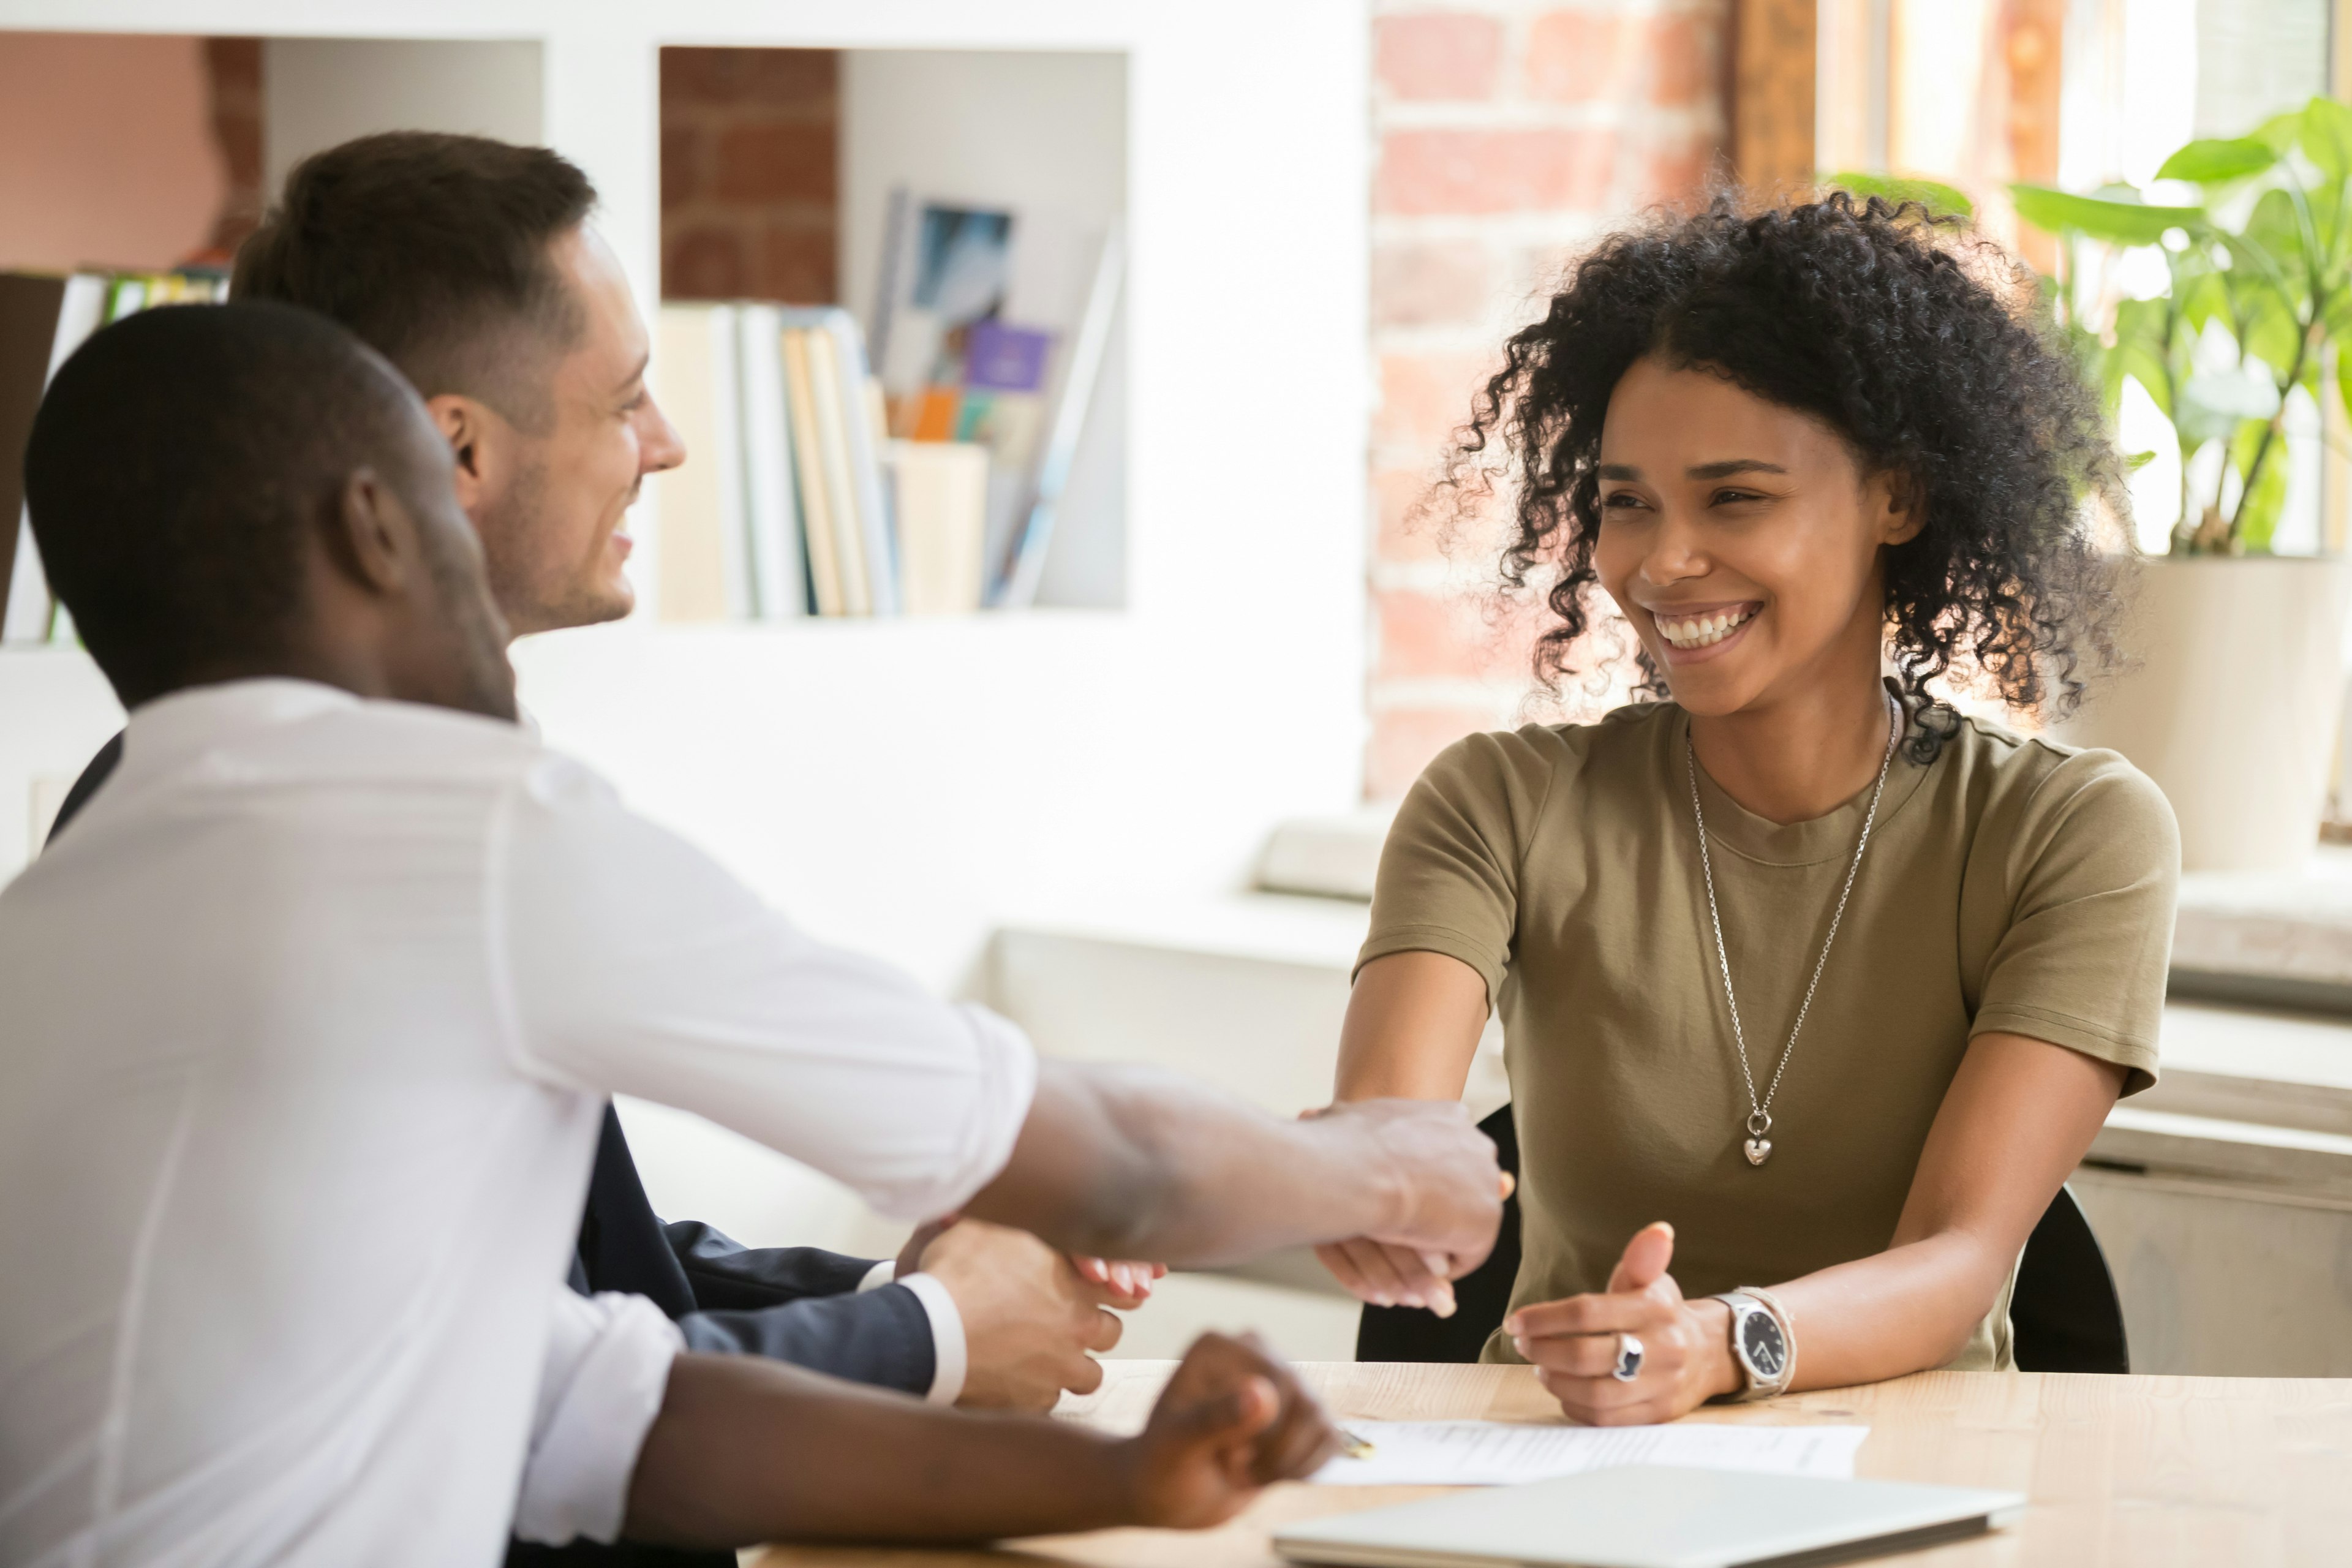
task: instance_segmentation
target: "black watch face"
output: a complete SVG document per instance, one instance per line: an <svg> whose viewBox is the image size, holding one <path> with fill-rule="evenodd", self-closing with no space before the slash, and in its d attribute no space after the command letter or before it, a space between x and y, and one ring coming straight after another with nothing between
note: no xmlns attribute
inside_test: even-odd
<svg viewBox="0 0 2352 1568"><path fill-rule="evenodd" d="M1759 1377L1768 1381L1780 1377L1785 1366L1786 1346L1779 1323L1767 1312L1757 1311L1747 1315L1740 1328L1740 1342L1746 1359Z"/></svg>

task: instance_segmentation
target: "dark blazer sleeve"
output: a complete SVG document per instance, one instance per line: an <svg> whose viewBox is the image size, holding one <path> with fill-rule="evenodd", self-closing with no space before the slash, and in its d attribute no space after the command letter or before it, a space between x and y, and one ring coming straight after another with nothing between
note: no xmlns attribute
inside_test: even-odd
<svg viewBox="0 0 2352 1568"><path fill-rule="evenodd" d="M855 1293L877 1262L810 1247L746 1248L701 1221L680 1221L665 1225L666 1240L683 1268L698 1305L705 1310L755 1309L808 1298Z"/></svg>
<svg viewBox="0 0 2352 1568"><path fill-rule="evenodd" d="M919 1394L929 1391L937 1360L929 1316L914 1292L898 1285L856 1293L874 1262L812 1248L745 1248L700 1221L664 1226L650 1206L616 1113L606 1106L571 1282L584 1292L620 1290L646 1296L678 1323L689 1348L701 1352L764 1355L845 1379Z"/></svg>
<svg viewBox="0 0 2352 1568"><path fill-rule="evenodd" d="M928 1311L913 1291L894 1283L863 1294L808 1298L763 1310L697 1311L677 1321L689 1350L708 1353L761 1355L851 1381L920 1395L928 1394L935 1375L936 1359Z"/></svg>

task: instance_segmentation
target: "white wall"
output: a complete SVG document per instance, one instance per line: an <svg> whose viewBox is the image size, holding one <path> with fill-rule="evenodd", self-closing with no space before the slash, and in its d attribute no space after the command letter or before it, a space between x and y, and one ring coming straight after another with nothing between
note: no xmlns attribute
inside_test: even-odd
<svg viewBox="0 0 2352 1568"><path fill-rule="evenodd" d="M0 884L10 879L28 859L66 786L121 723L121 711L95 665L77 650L13 647L0 653Z"/></svg>
<svg viewBox="0 0 2352 1568"><path fill-rule="evenodd" d="M280 38L265 41L263 67L264 191L273 200L291 166L302 157L362 134L389 130L420 130L485 135L519 142L536 142L542 135L541 49L535 41L443 42L394 39Z"/></svg>

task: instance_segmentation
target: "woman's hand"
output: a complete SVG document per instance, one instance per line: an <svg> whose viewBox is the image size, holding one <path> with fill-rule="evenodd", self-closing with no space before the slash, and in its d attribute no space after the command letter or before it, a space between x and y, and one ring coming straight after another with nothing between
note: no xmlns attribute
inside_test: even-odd
<svg viewBox="0 0 2352 1568"><path fill-rule="evenodd" d="M1743 1381L1729 1354L1727 1307L1713 1300L1687 1303L1667 1268L1675 1241L1672 1226L1660 1221L1643 1229L1630 1240L1603 1292L1528 1306L1508 1316L1504 1325L1519 1354L1537 1367L1538 1380L1571 1419L1599 1426L1654 1423L1675 1419L1717 1394L1736 1391ZM1629 1383L1612 1375L1625 1333L1642 1342L1640 1373Z"/></svg>
<svg viewBox="0 0 2352 1568"><path fill-rule="evenodd" d="M1457 1307L1451 1281L1472 1268L1441 1252L1422 1251L1364 1237L1316 1246L1315 1254L1337 1280L1360 1300L1374 1306L1425 1309L1441 1318L1451 1318ZM1517 1184L1511 1172L1498 1173L1498 1190L1501 1200L1508 1200ZM1301 1121L1319 1119L1340 1108L1335 1105L1306 1109L1298 1114Z"/></svg>
<svg viewBox="0 0 2352 1568"><path fill-rule="evenodd" d="M1381 1307L1425 1308L1442 1319L1451 1317L1457 1309L1451 1283L1452 1261L1443 1254L1424 1253L1363 1237L1317 1246L1316 1256L1341 1285L1360 1300Z"/></svg>
<svg viewBox="0 0 2352 1568"><path fill-rule="evenodd" d="M1457 1309L1452 1280L1473 1271L1479 1262L1363 1237L1317 1246L1315 1252L1320 1261L1349 1291L1372 1306L1423 1308L1441 1318L1450 1318ZM1498 1173L1499 1199L1507 1201L1515 1188L1515 1176L1507 1171Z"/></svg>
<svg viewBox="0 0 2352 1568"><path fill-rule="evenodd" d="M1156 1282L1169 1272L1166 1264L1138 1261L1118 1261L1072 1254L1069 1260L1081 1277L1099 1287L1105 1292L1106 1305L1122 1310L1133 1310L1150 1298Z"/></svg>
<svg viewBox="0 0 2352 1568"><path fill-rule="evenodd" d="M1319 1404L1252 1333L1232 1338L1210 1332L1194 1342L1159 1399L1141 1435L1120 1445L1135 1522L1162 1528L1206 1528L1234 1517L1266 1483L1308 1476L1338 1449L1337 1433Z"/></svg>

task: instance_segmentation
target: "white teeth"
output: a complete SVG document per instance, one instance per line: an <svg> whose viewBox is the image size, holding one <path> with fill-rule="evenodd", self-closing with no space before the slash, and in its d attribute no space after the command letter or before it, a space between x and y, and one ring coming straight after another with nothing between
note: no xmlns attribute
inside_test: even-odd
<svg viewBox="0 0 2352 1568"><path fill-rule="evenodd" d="M1660 619L1657 623L1662 635L1675 647L1687 649L1706 647L1723 640L1748 619L1753 611L1743 609L1675 621Z"/></svg>

